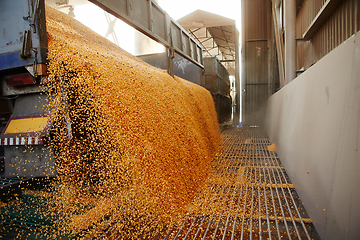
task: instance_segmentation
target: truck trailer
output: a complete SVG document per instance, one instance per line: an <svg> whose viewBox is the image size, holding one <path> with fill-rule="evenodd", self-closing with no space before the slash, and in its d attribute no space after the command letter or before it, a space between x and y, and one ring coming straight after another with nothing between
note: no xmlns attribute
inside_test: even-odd
<svg viewBox="0 0 360 240"><path fill-rule="evenodd" d="M0 142L2 157L1 175L5 177L33 177L56 176L55 166L51 158L50 150L47 146L49 139L49 125L51 121L48 111L45 107L47 98L46 91L41 85L46 77L47 45L45 10L44 0L36 1L21 0L17 1L6 0L1 2L0 26L2 33L0 37L0 81L1 85L0 102L0 127L1 131Z"/></svg>

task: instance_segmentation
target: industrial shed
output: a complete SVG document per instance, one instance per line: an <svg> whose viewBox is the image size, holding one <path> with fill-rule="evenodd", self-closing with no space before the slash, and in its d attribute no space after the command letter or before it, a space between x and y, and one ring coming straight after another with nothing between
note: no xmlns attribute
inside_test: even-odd
<svg viewBox="0 0 360 240"><path fill-rule="evenodd" d="M145 67L143 72L151 70L152 75L184 83L189 89L177 94L187 93L198 120L188 125L198 125L204 136L209 138L202 149L189 133L183 134L185 117L174 118L151 131L152 138L166 125L169 132L163 131L164 142L172 148L154 150L154 138L139 148L128 133L127 147L135 146L149 154L163 151L163 156L186 145L184 152L197 154L204 150L215 150L217 130L220 122L221 138L220 148L204 166L194 164L196 171L190 167L189 159L178 170L163 166L163 172L172 171L177 180L170 184L162 178L160 167L144 173L148 175L157 174L156 181L149 181L149 185L176 192L179 200L186 195L192 202L175 209L183 214L182 218L165 222L152 220L152 213L141 212L129 221L126 214L111 215L116 208L109 199L80 208L78 217L96 215L97 209L104 209L96 223L79 224L82 236L88 239L323 239L358 239L360 235L360 153L360 1L354 0L241 0L241 27L237 28L234 19L201 10L197 10L177 20L172 19L161 7L161 0L89 0L105 12L109 28L107 35L116 39L115 32L110 30L111 17L120 19L139 31L142 37L136 43L142 48L140 41L154 41L163 45L166 52L129 57L137 68L144 62L166 71ZM44 151L43 145L53 140L48 136L19 134L14 126L10 132L11 121L30 122L21 119L35 119L18 106L32 103L27 93L37 100L38 85L46 76L46 42L42 41L45 1L22 1L28 5L30 26L41 31L33 34L24 31L27 41L8 44L5 30L0 42L1 117L0 154L1 192L6 203L14 193L19 195L28 210L36 209L32 204L38 195L32 192L32 185L43 185L42 176L25 175L36 173L30 166L18 167L23 174L13 178L3 174L20 158L35 162ZM25 212L6 209L1 205L0 237L37 238L44 232L36 230L55 231L56 226L48 225L51 219L39 220ZM69 15L73 17L74 6L89 3L84 0L48 0L47 4L60 10L69 9ZM5 45L17 45L21 54L21 61L11 62ZM187 184L198 177L193 172L212 175L188 191ZM21 67L21 75L33 71L34 79L30 77L31 88L23 81L13 78ZM171 137L175 133L173 125L181 134L181 144L171 145ZM159 95L168 99L175 97L163 84ZM169 197L160 194L164 203L156 205L174 208ZM204 102L195 93L211 96L213 101L203 107ZM36 145L36 156L21 151L29 145ZM50 156L45 154L52 168L51 178L57 175ZM66 115L67 130L76 131ZM15 9L17 5L8 0L1 3ZM3 18L2 28L6 30L10 20ZM162 117L153 110L148 116ZM20 17L27 8L15 11ZM138 127L134 113L131 123ZM33 56L37 46L41 54ZM129 213L136 212L138 208L129 208ZM34 21L38 7L42 10ZM11 59L17 59L18 55L11 53ZM45 121L41 130L47 131ZM144 105L152 102L145 100ZM66 103L65 112L69 111ZM150 194L150 202L154 202Z"/></svg>

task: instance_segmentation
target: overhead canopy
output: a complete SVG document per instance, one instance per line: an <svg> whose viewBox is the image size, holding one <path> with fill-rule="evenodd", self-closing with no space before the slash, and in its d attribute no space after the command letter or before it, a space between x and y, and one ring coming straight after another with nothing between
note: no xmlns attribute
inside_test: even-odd
<svg viewBox="0 0 360 240"><path fill-rule="evenodd" d="M212 57L216 56L223 64L227 69L230 75L235 75L235 62L236 48L238 45L236 42L236 34L238 34L235 24L235 20L231 19L215 14L200 10L197 10L193 12L177 20L177 21L184 29L188 31L193 38L196 39L203 49L203 57Z"/></svg>

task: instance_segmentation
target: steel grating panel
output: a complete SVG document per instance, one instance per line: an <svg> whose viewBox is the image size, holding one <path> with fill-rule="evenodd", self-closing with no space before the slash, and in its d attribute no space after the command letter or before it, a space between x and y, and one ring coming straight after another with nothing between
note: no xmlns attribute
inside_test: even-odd
<svg viewBox="0 0 360 240"><path fill-rule="evenodd" d="M222 150L216 157L216 172L211 182L204 191L208 193L198 193L206 196L201 198L205 203L200 215L193 214L188 216L181 227L170 234L168 239L287 239L313 239L316 235L312 224L301 202L297 196L296 192L278 158L276 153L268 151L267 146L271 143L261 128L247 128L243 129L228 129L222 133Z"/></svg>
<svg viewBox="0 0 360 240"><path fill-rule="evenodd" d="M4 177L0 177L0 190L4 189L10 186L19 184L26 181L30 180L32 178L26 177L19 177L21 178L15 177L7 177L9 178Z"/></svg>
<svg viewBox="0 0 360 240"><path fill-rule="evenodd" d="M276 153L267 150L270 143L268 138L262 129L257 127L248 127L246 128L228 128L222 132L221 151L215 156L215 171L207 186L195 196L192 207L182 223L176 226L169 226L170 231L166 230L159 234L156 238L165 240L170 239L319 239L315 229L285 171ZM113 239L119 236L119 231L109 228L99 239Z"/></svg>

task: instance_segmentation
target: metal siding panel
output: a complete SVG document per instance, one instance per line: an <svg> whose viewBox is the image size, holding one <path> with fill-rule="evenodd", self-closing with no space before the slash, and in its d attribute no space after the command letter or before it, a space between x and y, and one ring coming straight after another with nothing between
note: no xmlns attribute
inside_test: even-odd
<svg viewBox="0 0 360 240"><path fill-rule="evenodd" d="M182 44L182 51L188 55L191 56L190 48L189 43L189 37L184 33L186 32L181 32Z"/></svg>
<svg viewBox="0 0 360 240"><path fill-rule="evenodd" d="M246 84L251 83L251 84L258 83L267 83L268 81L267 61L268 61L267 41L255 41L253 42L246 42L245 51L246 52L245 59L246 64L247 62L246 69Z"/></svg>
<svg viewBox="0 0 360 240"><path fill-rule="evenodd" d="M244 78L243 80L245 89L243 106L243 120L244 124L262 125L265 114L265 106L268 95L268 80L269 76L268 65L268 40L269 36L268 31L268 20L271 9L267 6L270 4L269 0L245 0L245 45L244 47L245 57L244 61L246 61Z"/></svg>
<svg viewBox="0 0 360 240"><path fill-rule="evenodd" d="M196 49L196 53L197 59L196 60L201 63L203 62L202 51L202 50L198 45Z"/></svg>
<svg viewBox="0 0 360 240"><path fill-rule="evenodd" d="M317 32L311 40L302 44L297 47L297 71L303 67L306 69L311 66L359 30L358 24L359 20L359 4L358 0L344 0L329 18ZM326 1L324 0L318 0L314 1L304 1L298 13L296 23L296 37L300 38L309 26L314 18Z"/></svg>
<svg viewBox="0 0 360 240"><path fill-rule="evenodd" d="M153 24L153 30L155 34L164 39L166 38L166 16L158 9L153 5L152 6L152 14L153 20L152 18Z"/></svg>
<svg viewBox="0 0 360 240"><path fill-rule="evenodd" d="M143 3L140 1L134 1L132 2L133 8L132 7L133 13L133 19L144 27L148 29L149 29L148 16L147 5ZM143 1L145 0L141 0Z"/></svg>
<svg viewBox="0 0 360 240"><path fill-rule="evenodd" d="M0 16L0 70L3 70L31 65L36 61L36 63L46 63L47 44L45 16L45 5L43 0L38 2L38 9L36 15L37 16L36 21L31 20L36 11L31 7L35 5L34 1L21 0L17 1L9 0L0 0L0 6L2 9L2 13ZM23 49L23 44L27 38L30 43L28 48ZM24 54L26 56L20 56Z"/></svg>
<svg viewBox="0 0 360 240"><path fill-rule="evenodd" d="M193 59L197 59L196 52L196 44L193 40L189 41L191 42L190 44L190 48L191 56Z"/></svg>
<svg viewBox="0 0 360 240"><path fill-rule="evenodd" d="M211 93L215 94L217 92L216 89L216 77L217 79L216 75L205 75L205 88L211 92Z"/></svg>
<svg viewBox="0 0 360 240"><path fill-rule="evenodd" d="M244 122L245 124L262 125L264 122L265 115L265 111L267 99L267 85L249 85L246 87L247 91L245 91L245 101Z"/></svg>
<svg viewBox="0 0 360 240"><path fill-rule="evenodd" d="M171 32L172 36L173 46L179 48L177 49L182 49L181 46L181 32L180 28L176 26L176 25L172 23L171 26Z"/></svg>
<svg viewBox="0 0 360 240"><path fill-rule="evenodd" d="M183 57L179 54L175 53L173 61L174 61L174 72L175 76L177 76L187 80L196 84L201 85L202 72L202 68ZM144 55L137 56L138 58L147 63L155 67L165 70L167 69L166 60L166 54L165 52L163 53L159 53Z"/></svg>
<svg viewBox="0 0 360 240"><path fill-rule="evenodd" d="M266 4L269 0L248 0L246 1L245 1L247 12L246 10L245 22L246 20L245 38L246 40L253 39L266 39L268 35L267 34L267 23Z"/></svg>

